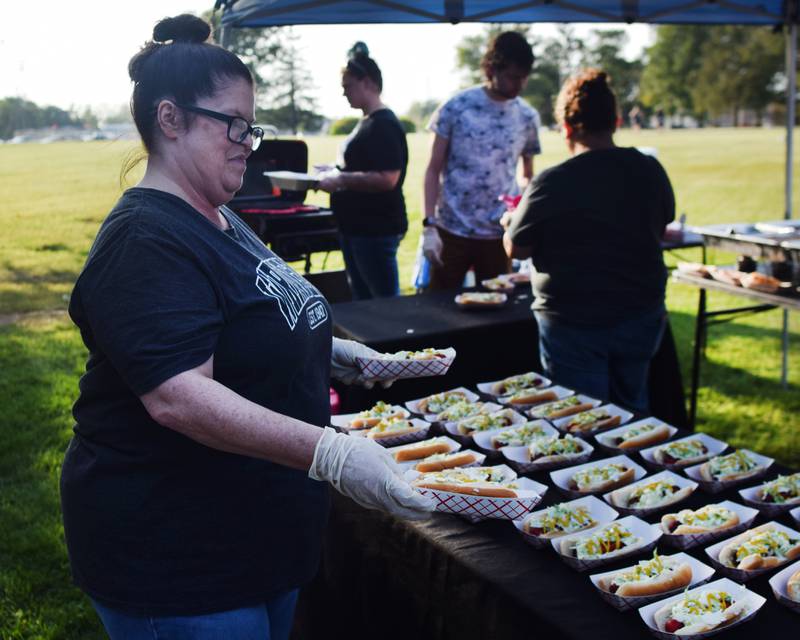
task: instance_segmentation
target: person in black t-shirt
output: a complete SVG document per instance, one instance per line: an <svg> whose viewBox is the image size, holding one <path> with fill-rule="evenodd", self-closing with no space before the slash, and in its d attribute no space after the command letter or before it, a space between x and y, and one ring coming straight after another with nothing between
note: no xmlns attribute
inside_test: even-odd
<svg viewBox="0 0 800 640"><path fill-rule="evenodd" d="M366 507L383 509L406 518L423 517L432 505L407 484L388 452L372 440L340 434L328 427L330 376L348 383L364 382L354 359L376 353L354 342L332 339L330 307L318 291L271 252L225 204L241 186L247 158L263 137L261 128L253 126L254 82L246 66L233 54L207 41L211 26L197 17L187 15L163 20L154 28L153 38L129 63L133 83L132 114L149 155L143 181L125 192L102 225L73 290L69 310L90 353L73 412L77 423L62 467L61 492L66 541L75 583L90 596L111 638L288 638L298 589L315 575L328 508L327 482Z"/></svg>
<svg viewBox="0 0 800 640"><path fill-rule="evenodd" d="M342 73L342 87L350 106L361 110L364 116L342 145L337 163L340 171L322 179L318 188L331 193L330 203L339 224L342 249L349 281L355 300L399 295L399 278L396 254L399 244L407 230L406 208L402 190L408 162L408 152L405 133L397 116L381 102L382 78L380 70L363 43L359 42L351 50L349 60Z"/></svg>
<svg viewBox="0 0 800 640"><path fill-rule="evenodd" d="M646 413L648 405L647 374L650 361L657 349L667 320L664 302L666 275L660 244L666 225L674 219L674 198L669 179L658 161L632 148L618 148L612 140L618 117L615 97L602 71L588 69L565 83L556 102L556 116L562 126L572 158L539 174L526 190L515 212L504 219L508 228L503 240L509 256L533 259L532 287L536 296L533 307L539 326L541 359L545 369L557 382L592 396L614 401Z"/></svg>

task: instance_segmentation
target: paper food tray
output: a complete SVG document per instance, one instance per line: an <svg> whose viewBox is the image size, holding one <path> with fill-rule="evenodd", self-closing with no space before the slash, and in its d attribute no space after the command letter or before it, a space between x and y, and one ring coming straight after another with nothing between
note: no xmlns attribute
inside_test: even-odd
<svg viewBox="0 0 800 640"><path fill-rule="evenodd" d="M689 465L681 464L666 464L656 461L653 454L656 450L665 445L683 441L696 439L702 441L708 450L705 458L706 460L725 451L728 447L727 443L709 436L704 433L694 433L692 435L665 443L662 443L643 449L639 452L646 464L651 467L661 469L668 469L676 471L687 467Z"/></svg>
<svg viewBox="0 0 800 640"><path fill-rule="evenodd" d="M700 467L705 463L702 463L685 468L684 473L689 477L696 481L704 491L714 494L719 493L728 489L752 482L756 479L766 474L770 466L774 463L774 459L761 455L746 449L740 449L754 459L761 467L757 473L748 477L724 482L704 480L700 474Z"/></svg>
<svg viewBox="0 0 800 640"><path fill-rule="evenodd" d="M786 567L770 578L769 584L775 597L779 603L800 614L800 602L790 599L787 593L787 583L790 577L800 570L800 561L796 561Z"/></svg>
<svg viewBox="0 0 800 640"><path fill-rule="evenodd" d="M647 473L645 469L631 460L628 456L620 455L558 470L550 472L550 477L556 486L561 492L570 497L575 498L581 497L593 493L600 493L600 491L588 492L577 491L569 488L568 482L571 477L577 472L590 467L601 466L614 463L621 463L634 468L635 472L634 478L632 482L642 479Z"/></svg>
<svg viewBox="0 0 800 640"><path fill-rule="evenodd" d="M782 514L790 511L794 508L800 506L800 499L785 503L780 504L770 503L757 499L756 494L766 483L761 484L739 490L739 494L747 505L757 509L767 518L773 518L778 517Z"/></svg>
<svg viewBox="0 0 800 640"><path fill-rule="evenodd" d="M633 568L634 564L618 569L602 573L590 575L589 578L598 591L600 597L615 608L623 612L640 608L648 603L663 599L673 594L682 592L686 588L692 588L706 583L711 579L715 572L713 568L682 552L678 552L670 556L661 556L665 558L673 558L679 562L689 564L692 570L692 577L689 586L649 596L620 596L601 589L599 583L601 579L612 576L620 572Z"/></svg>
<svg viewBox="0 0 800 640"><path fill-rule="evenodd" d="M731 527L717 531L705 533L676 535L665 532L662 541L668 546L684 550L703 545L707 545L722 538L729 538L749 528L757 515L758 511L731 501L727 500L715 504L726 507L739 516L739 523ZM678 508L674 510L670 509L667 513L676 513L682 509Z"/></svg>
<svg viewBox="0 0 800 640"><path fill-rule="evenodd" d="M386 448L420 441L426 438L431 425L425 421L417 419L411 419L410 421L418 430L413 432L395 436L384 437L379 439L373 440ZM366 437L370 429L364 429L360 430L353 430L346 432L355 437Z"/></svg>
<svg viewBox="0 0 800 640"><path fill-rule="evenodd" d="M290 171L266 171L262 174L269 178L272 185L278 188L293 191L305 191L310 189L314 189L318 186L319 182L318 178L310 174Z"/></svg>
<svg viewBox="0 0 800 640"><path fill-rule="evenodd" d="M364 429L355 429L348 427L351 421L359 416L360 412L355 413L336 415L331 416L331 425L347 432L363 430L368 429L368 427ZM408 418L410 415L409 411L398 405L391 405L392 409L402 413L404 418Z"/></svg>
<svg viewBox="0 0 800 640"><path fill-rule="evenodd" d="M791 517L800 525L800 507L791 510L790 513Z"/></svg>
<svg viewBox="0 0 800 640"><path fill-rule="evenodd" d="M739 582L746 582L758 576L774 571L780 567L772 567L747 571L725 566L719 560L719 555L723 547L746 533L744 532L721 541L705 549L705 552L711 561L713 566L721 573ZM772 521L754 528L759 529L768 525L772 525L776 529L782 531L795 538L800 538L800 532L799 532L777 522Z"/></svg>
<svg viewBox="0 0 800 640"><path fill-rule="evenodd" d="M549 419L547 416L548 411L557 401L535 406L527 410L526 413L531 419ZM576 397L582 403L590 404L592 408L598 407L603 403L601 401L582 394L577 394Z"/></svg>
<svg viewBox="0 0 800 640"><path fill-rule="evenodd" d="M491 413L502 411L510 411L511 425L478 432L474 431L466 434L460 432L458 426L461 421L453 422L447 422L443 425L446 431L452 435L467 440L471 440L476 433L489 433L493 434L508 429L518 426L526 422L526 418L509 407L500 407ZM468 417L463 420L469 420Z"/></svg>
<svg viewBox="0 0 800 640"><path fill-rule="evenodd" d="M507 459L510 465L520 473L531 473L561 468L568 466L581 464L589 460L594 450L594 449L587 441L581 441L584 448L581 453L563 460L557 461L531 462L530 459L527 446L514 446L504 447L499 450L502 455Z"/></svg>
<svg viewBox="0 0 800 640"><path fill-rule="evenodd" d="M452 426L456 424L459 421L450 421L442 422L438 420L438 414L426 414L422 418L430 422L440 422L446 430L447 430L453 435L457 435L462 438L465 437L456 430L452 430ZM479 400L470 402L475 405L481 404L483 409L487 412L492 413L504 409L504 407L493 402L484 402ZM448 425L450 425L450 429L448 429Z"/></svg>
<svg viewBox="0 0 800 640"><path fill-rule="evenodd" d="M488 497L457 493L424 488L417 489L421 494L431 496L436 502L436 511L463 516L474 522L485 519L501 519L514 520L522 517L536 506L542 499L548 488L547 486L527 478L518 477L512 481L517 485L517 498L506 498ZM405 477L411 482L420 475L417 471L408 470ZM513 477L515 472L503 464L498 467L505 469Z"/></svg>
<svg viewBox="0 0 800 640"><path fill-rule="evenodd" d="M514 376L505 376L507 377L497 380L488 382L478 383L477 387L480 392L486 395L497 397L501 395L492 391L492 386ZM538 384L532 385L541 389L551 386L552 382L551 380L543 375L536 373L535 375L542 381ZM517 374L521 376L525 374Z"/></svg>
<svg viewBox="0 0 800 640"><path fill-rule="evenodd" d="M511 403L510 400L513 394L498 397L497 401L504 405L514 408L527 409L533 406L540 405L556 401L575 394L573 390L557 385L545 387L538 387L537 390L543 392L552 392L556 394L556 400L548 400L545 402L530 403L526 404L520 403Z"/></svg>
<svg viewBox="0 0 800 640"><path fill-rule="evenodd" d="M401 357L391 357L391 354L386 354L382 357L376 358L365 358L357 357L356 362L364 377L373 380L388 380L446 375L456 356L456 350L449 348L436 351L443 353L445 357L426 360L408 360ZM398 352L402 354L407 352Z"/></svg>
<svg viewBox="0 0 800 640"><path fill-rule="evenodd" d="M492 444L491 439L494 435L515 428L510 426L510 428L487 432L481 432L473 434L473 442L480 448L487 451L501 451L502 447L496 450ZM545 420L528 421L515 427L519 428L528 424L535 425L542 429L543 434L542 438L548 435L556 435L560 433Z"/></svg>
<svg viewBox="0 0 800 640"><path fill-rule="evenodd" d="M580 559L561 553L561 547L565 542L568 546L573 542L585 537L589 536L598 531L601 527L551 540L551 546L565 563L574 569L581 572L594 569L632 557L648 555L655 547L662 533L658 526L649 524L634 516L627 516L615 521L628 528L634 535L643 539L642 545L610 558L586 559Z"/></svg>
<svg viewBox="0 0 800 640"><path fill-rule="evenodd" d="M647 447L657 445L645 445L641 447L632 447L623 449L612 444L614 438L620 436L629 429L647 424L658 426L664 425L668 427L669 435L664 440L655 444L659 445L670 440L677 433L678 429L656 418L647 418L635 422L619 426L615 428L595 435L595 439L599 446L603 449L614 454L635 452Z"/></svg>
<svg viewBox="0 0 800 640"><path fill-rule="evenodd" d="M646 477L641 480L604 494L603 498L622 513L628 515L635 515L641 517L645 517L655 513L668 510L671 512L681 509L680 505L688 499L697 487L698 483L678 475L668 470L665 470L654 475ZM612 496L618 491L629 489L638 485L646 484L660 480L666 480L681 488L691 488L691 493L681 500L665 505L646 508L633 508L625 507L615 504L612 500Z"/></svg>
<svg viewBox="0 0 800 640"><path fill-rule="evenodd" d="M497 295L497 301L479 301L466 302L464 294L459 294L455 296L454 301L458 308L467 311L479 311L484 310L499 309L505 306L508 301L508 296L506 293L498 292L474 292L477 293L491 293Z"/></svg>
<svg viewBox="0 0 800 640"><path fill-rule="evenodd" d="M419 410L419 402L430 396L425 396L425 397L405 402L404 406L411 412L418 415L423 415L423 412ZM479 396L465 387L458 387L441 393L446 393L450 391L458 391L462 392L466 395L466 399L471 402L475 402L479 400ZM425 418L432 422L435 421L435 414L427 414ZM434 396L439 394L430 394Z"/></svg>
<svg viewBox="0 0 800 640"><path fill-rule="evenodd" d="M431 442L436 441L445 443L450 447L448 453L452 453L461 449L461 443L453 439L446 436L436 436L427 440ZM396 452L406 449L414 445L421 443L423 441L418 441L414 443L390 447L387 450L393 457ZM402 466L411 464L412 466L421 460L413 460L402 462L397 463Z"/></svg>
<svg viewBox="0 0 800 640"><path fill-rule="evenodd" d="M647 605L639 609L640 616L652 634L661 640L701 640L739 625L751 620L766 602L765 598L726 578L722 578L691 589L686 594L682 593ZM694 595L705 590L723 590L740 598L747 597L749 604L745 613L735 621L704 633L689 635L679 635L661 631L657 627L654 618L655 613L668 604L675 604L687 594Z"/></svg>
<svg viewBox="0 0 800 640"><path fill-rule="evenodd" d="M608 505L594 496L586 496L579 499L564 503L570 507L576 508L581 506L586 507L590 515L598 523L593 527L584 531L590 531L613 521L619 516L618 512ZM542 509L534 512L524 517L513 522L514 525L527 543L536 548L542 549L551 546L551 541L571 534L564 534L555 538L544 538L532 535L526 532L524 528L525 521L546 510Z"/></svg>
<svg viewBox="0 0 800 640"><path fill-rule="evenodd" d="M625 425L628 421L632 419L633 415L630 411L625 410L613 404L605 404L588 411L558 419L553 422L554 426L561 431L565 433L570 433L577 437L587 438L606 429L599 431L592 430L584 432L580 431L568 432L565 426L577 417L589 412L589 411L602 410L607 411L610 416L620 416L620 425Z"/></svg>

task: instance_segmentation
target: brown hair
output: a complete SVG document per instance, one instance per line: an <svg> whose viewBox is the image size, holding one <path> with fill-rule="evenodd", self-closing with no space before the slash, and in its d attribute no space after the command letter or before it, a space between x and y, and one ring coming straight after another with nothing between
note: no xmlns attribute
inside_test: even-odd
<svg viewBox="0 0 800 640"><path fill-rule="evenodd" d="M379 93L382 92L382 75L380 69L374 59L369 56L369 51L366 44L360 41L355 43L348 52L348 62L341 72L349 74L358 79L369 78L376 86Z"/></svg>
<svg viewBox="0 0 800 640"><path fill-rule="evenodd" d="M597 69L585 69L565 81L556 100L555 117L559 124L568 124L578 133L602 133L615 131L618 117L616 96L609 85L609 78L604 71Z"/></svg>
<svg viewBox="0 0 800 640"><path fill-rule="evenodd" d="M484 73L488 75L490 71L500 71L514 65L530 74L533 65L534 56L530 45L521 33L514 31L509 31L498 34L491 40L481 60L480 66Z"/></svg>

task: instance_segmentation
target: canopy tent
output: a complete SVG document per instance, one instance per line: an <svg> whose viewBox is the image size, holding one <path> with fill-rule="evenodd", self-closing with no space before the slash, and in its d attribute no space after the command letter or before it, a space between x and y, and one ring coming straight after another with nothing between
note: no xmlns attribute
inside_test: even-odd
<svg viewBox="0 0 800 640"><path fill-rule="evenodd" d="M502 22L511 23L555 22L681 24L784 25L786 30L787 111L785 181L785 219L792 218L793 148L793 131L795 122L797 59L797 27L800 16L800 0L216 0L215 8L223 8L221 24L223 29L221 40L225 44L225 31L231 28L252 28L286 25L337 24ZM788 315L784 310L782 381L787 385Z"/></svg>

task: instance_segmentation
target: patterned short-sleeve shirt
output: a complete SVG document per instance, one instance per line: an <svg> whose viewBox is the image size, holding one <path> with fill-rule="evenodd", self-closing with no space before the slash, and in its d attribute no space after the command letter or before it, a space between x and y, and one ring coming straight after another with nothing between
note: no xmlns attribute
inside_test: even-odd
<svg viewBox="0 0 800 640"><path fill-rule="evenodd" d="M437 223L451 233L464 237L481 238L499 238L504 231L498 222L506 207L498 199L502 194L515 195L519 193L516 177L516 168L519 157L541 153L538 131L541 125L539 113L519 97L504 101L492 100L481 85L462 91L440 106L433 115L427 129L449 140L449 146L437 208Z"/></svg>

